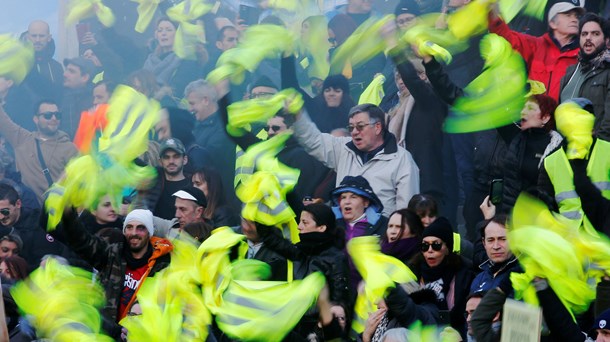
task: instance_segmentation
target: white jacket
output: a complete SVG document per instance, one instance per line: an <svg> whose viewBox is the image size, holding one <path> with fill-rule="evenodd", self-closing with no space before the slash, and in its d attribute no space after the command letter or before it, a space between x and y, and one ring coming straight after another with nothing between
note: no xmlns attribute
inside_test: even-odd
<svg viewBox="0 0 610 342"><path fill-rule="evenodd" d="M394 210L406 208L411 197L420 191L419 169L409 152L396 144L396 138L388 131L389 140L385 148L364 164L356 152L351 137L334 137L326 133L321 133L305 112L293 125L294 135L299 143L307 152L337 173L336 185L338 186L345 176L356 176L360 175L367 179L373 190L384 206L383 212L384 216L389 216Z"/></svg>

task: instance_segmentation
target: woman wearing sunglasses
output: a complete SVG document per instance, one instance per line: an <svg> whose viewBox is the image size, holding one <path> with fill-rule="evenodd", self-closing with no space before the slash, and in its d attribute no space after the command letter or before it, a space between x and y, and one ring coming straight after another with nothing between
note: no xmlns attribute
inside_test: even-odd
<svg viewBox="0 0 610 342"><path fill-rule="evenodd" d="M464 312L470 285L473 279L472 266L468 260L453 252L453 231L449 222L445 217L439 217L423 231L421 243L421 253L412 260L411 268L418 278L419 282L423 287L434 291L437 299L436 304L440 311L440 324L449 324L465 338L466 334Z"/></svg>

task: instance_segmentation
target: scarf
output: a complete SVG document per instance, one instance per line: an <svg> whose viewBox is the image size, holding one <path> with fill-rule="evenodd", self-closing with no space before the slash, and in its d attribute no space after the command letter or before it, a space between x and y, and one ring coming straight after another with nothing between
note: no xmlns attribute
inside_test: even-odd
<svg viewBox="0 0 610 342"><path fill-rule="evenodd" d="M390 117L388 127L388 129L396 138L398 146L405 147L406 129L409 118L415 101L412 95L409 95L404 97L400 95L399 102L395 107L391 109L389 113Z"/></svg>
<svg viewBox="0 0 610 342"><path fill-rule="evenodd" d="M332 237L328 234L324 232L311 232L309 233L299 234L300 242L296 244L297 248L307 255L317 255L326 250L332 247L334 243Z"/></svg>
<svg viewBox="0 0 610 342"><path fill-rule="evenodd" d="M377 327L371 340L371 342L382 342L382 338L386 331L387 331L389 321L387 313L387 311L383 316Z"/></svg>
<svg viewBox="0 0 610 342"><path fill-rule="evenodd" d="M432 290L436 293L439 310L448 310L448 304L447 300L450 288L450 286L455 274L455 270L447 266L446 257L441 264L433 268L429 267L425 260L422 262L421 269L421 275L424 283L424 287Z"/></svg>
<svg viewBox="0 0 610 342"><path fill-rule="evenodd" d="M580 49L578 59L582 67L581 72L586 73L592 70L602 67L604 63L610 63L610 52L607 50L605 44L599 48L597 52L590 55L585 55Z"/></svg>
<svg viewBox="0 0 610 342"><path fill-rule="evenodd" d="M393 242L386 241L384 238L381 243L381 249L382 253L392 256L400 260L406 264L412 257L418 253L419 242L421 241L421 238L414 237L410 237Z"/></svg>
<svg viewBox="0 0 610 342"><path fill-rule="evenodd" d="M147 251L143 257L139 259L135 259L132 254L128 247L127 242L124 246L124 254L127 265L132 269L136 269L142 267L147 264L150 259L152 256L154 247L149 243Z"/></svg>
<svg viewBox="0 0 610 342"><path fill-rule="evenodd" d="M151 71L156 75L158 82L167 85L173 76L175 71L178 67L181 61L181 59L173 52L168 53L159 55L155 53L151 53L146 60L144 64L143 69Z"/></svg>

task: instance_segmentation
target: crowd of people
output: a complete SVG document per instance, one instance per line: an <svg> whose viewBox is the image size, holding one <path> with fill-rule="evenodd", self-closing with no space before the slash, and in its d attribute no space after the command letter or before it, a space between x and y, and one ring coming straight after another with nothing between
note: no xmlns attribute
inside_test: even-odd
<svg viewBox="0 0 610 342"><path fill-rule="evenodd" d="M20 38L35 54L34 63L22 83L0 73L0 274L8 332L11 341L37 340L36 325L18 311L10 289L52 259L93 272L107 298L101 312L103 333L117 340L130 340L129 330L120 324L124 318L141 313L137 296L142 284L168 267L176 250L173 241L186 233L199 247L222 226L240 234L247 248L230 254L232 259L255 259L269 265L267 281L292 282L320 272L328 284L318 300L283 339L287 341L323 340L412 341L409 329L417 322L438 328L447 341L500 341L505 301L524 298L514 283L517 276L532 271L520 263L529 257L510 242L511 214L522 193L537 199L572 228L610 246L610 110L610 26L600 2L577 0L548 0L543 19L519 14L508 23L494 5L485 14L487 29L468 38L467 46L454 54L450 63L423 45L403 44L401 36L436 12L436 30L445 28L452 15L472 4L469 0L312 1L307 17L267 1L216 1L209 11L190 23L203 29L190 59L182 57L183 27L165 14L181 1L161 0L148 30L135 31L138 7L105 0L119 20L109 28L92 16L77 23L79 55L60 61L54 60L56 43L46 21L32 21ZM46 202L51 186L60 181L72 159L98 147L97 140L107 124L105 113L118 86L128 86L160 104L159 119L150 135L147 151L134 162L155 169L154 180L125 190L120 201L106 193L88 208L66 208L56 229L48 232ZM485 131L457 134L444 133L443 123L486 66L479 43L487 33L503 37L524 60L529 80L519 121ZM603 269L602 275L588 280L597 297L575 316L548 274L535 274L531 283L542 311L541 341L610 341L610 269ZM363 295L365 275L348 252L348 243L363 236L377 236L379 252L398 260L412 271L415 279L389 287L366 315L362 330L357 327L356 297ZM260 166L243 155L288 135L276 154L276 163L298 170L297 179L284 198L272 188L267 196L279 196L287 205L269 209L267 201L256 208L268 216L245 214L247 204L236 189ZM249 28L270 24L297 32L296 48L263 60L239 82L206 79L248 36ZM361 62L331 67L329 63L357 29L388 14L395 15L378 32L385 49ZM303 103L296 111L289 104L236 134L231 122L235 103L271 100L290 89ZM376 76L385 75L381 100L370 104L366 89ZM237 340L214 322L209 325L207 341ZM273 217L282 209L292 213L291 222L278 222L277 228L261 217ZM298 242L284 229L298 226Z"/></svg>

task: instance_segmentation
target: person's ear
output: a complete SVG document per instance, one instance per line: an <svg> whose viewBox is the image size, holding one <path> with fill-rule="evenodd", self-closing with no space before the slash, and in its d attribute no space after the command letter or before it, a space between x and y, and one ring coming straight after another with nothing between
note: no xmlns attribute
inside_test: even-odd
<svg viewBox="0 0 610 342"><path fill-rule="evenodd" d="M37 125L38 125L39 119L37 115L36 115L34 116L33 117L33 122Z"/></svg>
<svg viewBox="0 0 610 342"><path fill-rule="evenodd" d="M184 165L188 164L188 156L185 154L183 158L184 163L183 163Z"/></svg>
<svg viewBox="0 0 610 342"><path fill-rule="evenodd" d="M322 226L318 226L317 229L320 232L325 232L327 230L327 226L325 225L320 225Z"/></svg>
<svg viewBox="0 0 610 342"><path fill-rule="evenodd" d="M20 199L17 199L15 203L15 207L17 208L21 208L22 203Z"/></svg>

